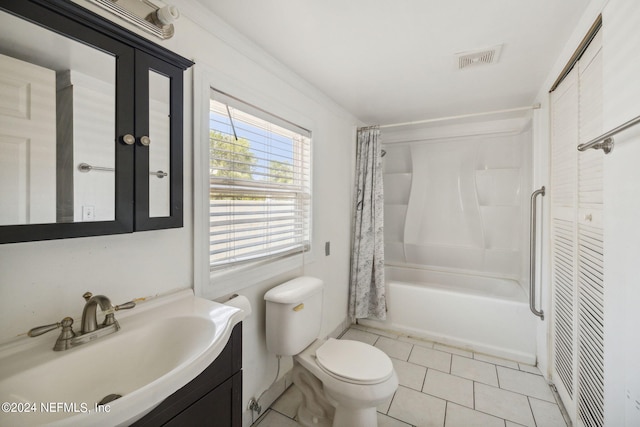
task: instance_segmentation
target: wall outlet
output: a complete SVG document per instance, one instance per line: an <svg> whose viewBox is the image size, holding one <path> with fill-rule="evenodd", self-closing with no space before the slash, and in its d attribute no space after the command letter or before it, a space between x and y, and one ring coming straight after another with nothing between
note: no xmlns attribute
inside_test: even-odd
<svg viewBox="0 0 640 427"><path fill-rule="evenodd" d="M328 241L326 242L325 243L325 256L329 256L330 254L330 242Z"/></svg>
<svg viewBox="0 0 640 427"><path fill-rule="evenodd" d="M93 206L82 206L82 220L85 221L95 221L95 207Z"/></svg>

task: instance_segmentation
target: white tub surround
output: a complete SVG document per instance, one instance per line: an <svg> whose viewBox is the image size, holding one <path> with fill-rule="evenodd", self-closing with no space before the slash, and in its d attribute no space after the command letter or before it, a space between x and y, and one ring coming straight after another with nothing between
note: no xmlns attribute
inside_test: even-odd
<svg viewBox="0 0 640 427"><path fill-rule="evenodd" d="M524 262L528 255L527 224L530 167L526 153L530 144L531 133L526 130L516 134L477 135L430 139L425 132L401 138L406 142L395 142L395 135L383 135L394 142L385 144L386 155L384 161L385 223L385 262L392 263L450 269L512 278L524 284L527 273Z"/></svg>

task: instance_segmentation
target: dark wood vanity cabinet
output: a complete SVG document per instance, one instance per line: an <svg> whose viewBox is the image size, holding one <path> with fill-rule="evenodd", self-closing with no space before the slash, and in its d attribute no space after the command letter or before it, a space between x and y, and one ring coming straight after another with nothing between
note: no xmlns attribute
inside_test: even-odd
<svg viewBox="0 0 640 427"><path fill-rule="evenodd" d="M0 137L17 147L0 151L4 164L15 165L0 180L0 243L7 243L112 234L183 226L183 73L194 63L68 0L0 0L0 76L4 90L17 106L5 118L0 111ZM50 74L40 91L48 93L46 97L36 98L28 80L20 80L32 70ZM32 125L19 116L33 107L40 110L53 112ZM34 74L33 81L40 82L39 75Z"/></svg>
<svg viewBox="0 0 640 427"><path fill-rule="evenodd" d="M242 426L242 325L240 322L234 329L230 339L223 351L216 360L197 377L163 401L158 407L133 424L136 427L152 427L163 426L180 427L185 426L238 427Z"/></svg>

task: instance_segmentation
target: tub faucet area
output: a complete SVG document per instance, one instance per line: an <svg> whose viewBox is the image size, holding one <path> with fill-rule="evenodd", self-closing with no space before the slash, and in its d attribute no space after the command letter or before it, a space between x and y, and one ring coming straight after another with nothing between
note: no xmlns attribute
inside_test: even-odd
<svg viewBox="0 0 640 427"><path fill-rule="evenodd" d="M70 317L66 317L60 322L48 325L40 326L32 329L28 332L28 336L35 337L55 329L63 328L53 348L54 351L62 351L94 340L98 338L118 331L120 327L114 315L115 311L132 308L136 305L134 301L130 301L121 305L113 306L108 298L103 295L94 295L90 292L86 292L83 296L86 302L82 314L80 334L76 334L73 330L73 319ZM97 306L99 305L105 317L104 321L99 326L97 322Z"/></svg>

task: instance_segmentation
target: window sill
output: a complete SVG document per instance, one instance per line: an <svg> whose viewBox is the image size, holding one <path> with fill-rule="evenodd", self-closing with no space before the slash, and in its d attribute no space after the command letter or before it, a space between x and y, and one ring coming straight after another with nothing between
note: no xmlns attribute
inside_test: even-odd
<svg viewBox="0 0 640 427"><path fill-rule="evenodd" d="M218 296L242 290L290 271L303 268L305 261L303 254L296 254L288 257L261 263L254 263L210 273L209 280L208 293L214 293Z"/></svg>

